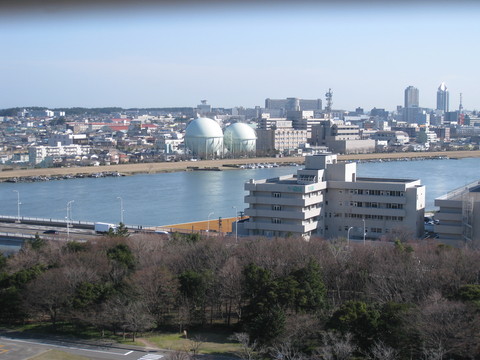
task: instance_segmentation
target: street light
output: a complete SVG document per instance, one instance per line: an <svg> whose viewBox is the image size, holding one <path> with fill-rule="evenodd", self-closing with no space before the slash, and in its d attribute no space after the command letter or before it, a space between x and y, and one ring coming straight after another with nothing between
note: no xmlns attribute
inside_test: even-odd
<svg viewBox="0 0 480 360"><path fill-rule="evenodd" d="M210 216L214 214L214 212L210 212L208 215L207 226L207 233L209 233L210 227Z"/></svg>
<svg viewBox="0 0 480 360"><path fill-rule="evenodd" d="M123 198L121 197L117 197L117 199L120 199L120 206L121 204L120 213L120 221L123 225L124 223L124 213L123 202Z"/></svg>
<svg viewBox="0 0 480 360"><path fill-rule="evenodd" d="M67 202L66 215L67 215L66 218L67 236L67 240L69 240L69 230L70 226L69 221L71 221L71 214L72 210L71 209L71 205L74 201L75 200L71 200Z"/></svg>
<svg viewBox="0 0 480 360"><path fill-rule="evenodd" d="M347 245L349 245L350 238L349 234L350 234L351 229L353 229L353 227L349 227L347 233Z"/></svg>
<svg viewBox="0 0 480 360"><path fill-rule="evenodd" d="M18 190L14 190L12 191L17 193L17 221L15 222L20 223L20 194Z"/></svg>
<svg viewBox="0 0 480 360"><path fill-rule="evenodd" d="M362 218L363 224L363 242L365 246L366 241L365 237L366 235L365 220L366 219Z"/></svg>
<svg viewBox="0 0 480 360"><path fill-rule="evenodd" d="M237 243L238 238L237 223L237 208L236 206L232 206L233 209L235 209L235 240Z"/></svg>

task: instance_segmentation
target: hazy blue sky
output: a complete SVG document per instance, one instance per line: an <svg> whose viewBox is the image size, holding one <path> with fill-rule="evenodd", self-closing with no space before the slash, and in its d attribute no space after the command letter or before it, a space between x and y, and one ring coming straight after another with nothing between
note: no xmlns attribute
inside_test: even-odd
<svg viewBox="0 0 480 360"><path fill-rule="evenodd" d="M403 91L410 84L420 89L420 106L435 107L437 86L444 80L450 92L450 108L457 108L460 91L466 109L480 109L480 83L479 79L480 51L480 5L460 2L457 6L407 3L388 6L364 2L359 7L348 4L332 6L301 3L294 5L254 5L221 7L213 4L201 8L192 4L180 7L166 6L113 9L88 9L65 11L8 12L0 16L0 108L25 106L71 107L75 106L96 107L109 106L142 107L195 106L204 98L214 107L263 106L265 98L323 98L330 86L334 93L334 108L351 109L360 106L368 110L375 106L392 110L403 103Z"/></svg>

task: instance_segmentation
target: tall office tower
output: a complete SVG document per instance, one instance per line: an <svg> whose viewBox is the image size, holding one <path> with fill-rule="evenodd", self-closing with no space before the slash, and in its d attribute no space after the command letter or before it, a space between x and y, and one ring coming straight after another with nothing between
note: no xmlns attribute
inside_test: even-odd
<svg viewBox="0 0 480 360"><path fill-rule="evenodd" d="M408 108L419 107L419 90L412 86L410 86L405 89L405 106L403 107Z"/></svg>
<svg viewBox="0 0 480 360"><path fill-rule="evenodd" d="M449 110L449 93L446 86L444 82L442 82L438 88L437 93L437 103L436 108L437 110L441 110L444 112L448 112Z"/></svg>

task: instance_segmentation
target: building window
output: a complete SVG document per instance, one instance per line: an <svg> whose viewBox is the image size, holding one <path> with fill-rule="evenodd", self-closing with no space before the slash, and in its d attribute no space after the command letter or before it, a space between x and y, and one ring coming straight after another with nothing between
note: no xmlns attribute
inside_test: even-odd
<svg viewBox="0 0 480 360"><path fill-rule="evenodd" d="M279 192L273 192L272 195L273 197L280 198L281 197L281 193Z"/></svg>
<svg viewBox="0 0 480 360"><path fill-rule="evenodd" d="M272 223L279 224L281 223L281 219L277 218L272 218Z"/></svg>
<svg viewBox="0 0 480 360"><path fill-rule="evenodd" d="M282 209L281 205L272 205L272 210L277 211L281 211Z"/></svg>

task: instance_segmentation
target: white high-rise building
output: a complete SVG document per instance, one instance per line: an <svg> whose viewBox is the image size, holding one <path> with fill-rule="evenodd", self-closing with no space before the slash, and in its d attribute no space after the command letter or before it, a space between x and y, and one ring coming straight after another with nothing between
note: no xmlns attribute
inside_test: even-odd
<svg viewBox="0 0 480 360"><path fill-rule="evenodd" d="M378 239L396 232L404 232L416 237L422 236L424 231L425 188L419 180L372 178L356 178L356 163L337 163L337 154L320 154L305 157L305 168L294 174L271 179L251 180L244 186L249 193L244 200L249 205L244 214L250 217L248 221L243 224L249 235L274 236L300 235L307 239L313 235L329 238L342 237L353 239Z"/></svg>
<svg viewBox="0 0 480 360"><path fill-rule="evenodd" d="M437 93L437 101L436 110L440 110L444 112L444 113L449 111L449 93L446 86L444 82L442 82L438 88Z"/></svg>

